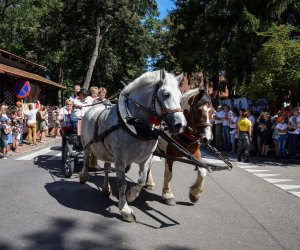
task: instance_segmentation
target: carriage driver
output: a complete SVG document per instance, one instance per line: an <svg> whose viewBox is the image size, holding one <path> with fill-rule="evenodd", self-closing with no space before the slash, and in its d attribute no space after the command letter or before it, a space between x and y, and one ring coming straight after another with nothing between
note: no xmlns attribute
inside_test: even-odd
<svg viewBox="0 0 300 250"><path fill-rule="evenodd" d="M79 92L77 94L79 98L78 99L74 99L72 100L73 108L72 107L71 121L73 126L77 131L77 135L79 135L80 136L81 120L85 113L91 106L93 102L93 98L90 96L88 96L88 92L86 89L82 88L81 88Z"/></svg>
<svg viewBox="0 0 300 250"><path fill-rule="evenodd" d="M58 119L61 123L61 130L60 130L62 138L62 144L63 148L66 143L65 134L73 133L73 127L71 121L72 103L73 102L69 99L68 98L65 102L65 106L62 108L61 109L58 116Z"/></svg>

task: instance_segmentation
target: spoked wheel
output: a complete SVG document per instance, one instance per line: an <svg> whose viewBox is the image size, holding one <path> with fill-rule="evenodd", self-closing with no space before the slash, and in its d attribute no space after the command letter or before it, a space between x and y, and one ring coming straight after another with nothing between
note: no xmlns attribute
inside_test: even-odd
<svg viewBox="0 0 300 250"><path fill-rule="evenodd" d="M73 150L72 150L70 145L67 145L63 148L62 161L64 175L66 178L70 178L72 176L74 169L74 160L72 156L72 154Z"/></svg>

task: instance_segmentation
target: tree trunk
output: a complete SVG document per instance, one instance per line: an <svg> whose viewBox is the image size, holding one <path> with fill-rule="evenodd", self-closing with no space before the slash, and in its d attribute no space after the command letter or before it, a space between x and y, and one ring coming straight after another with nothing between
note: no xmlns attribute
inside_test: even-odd
<svg viewBox="0 0 300 250"><path fill-rule="evenodd" d="M102 43L103 45L102 39L103 41L103 35L108 32L108 31L111 26L112 25L108 25L104 31L102 35L101 32L100 27L100 23L98 20L97 24L96 39L96 41L94 49L89 65L88 70L86 74L85 80L83 86L83 88L87 89L88 91L93 73L94 68L99 55L101 51Z"/></svg>

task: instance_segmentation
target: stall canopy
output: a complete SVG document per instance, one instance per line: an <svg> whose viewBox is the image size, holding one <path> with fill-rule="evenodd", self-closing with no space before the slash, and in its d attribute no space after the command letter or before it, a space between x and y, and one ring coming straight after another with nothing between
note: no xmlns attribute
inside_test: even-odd
<svg viewBox="0 0 300 250"><path fill-rule="evenodd" d="M66 87L58 83L52 81L39 75L24 71L13 67L2 64L0 64L0 74L4 74L13 76L17 77L21 78L20 77L24 78L28 80L32 80L40 83L45 84L51 85L58 88L65 89L66 89Z"/></svg>

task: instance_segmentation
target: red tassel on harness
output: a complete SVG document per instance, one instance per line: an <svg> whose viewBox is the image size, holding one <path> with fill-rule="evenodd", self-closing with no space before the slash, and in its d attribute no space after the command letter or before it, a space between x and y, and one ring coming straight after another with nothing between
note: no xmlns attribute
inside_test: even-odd
<svg viewBox="0 0 300 250"><path fill-rule="evenodd" d="M154 124L155 126L159 126L161 122L158 118L153 116L149 116L149 122L150 124Z"/></svg>

